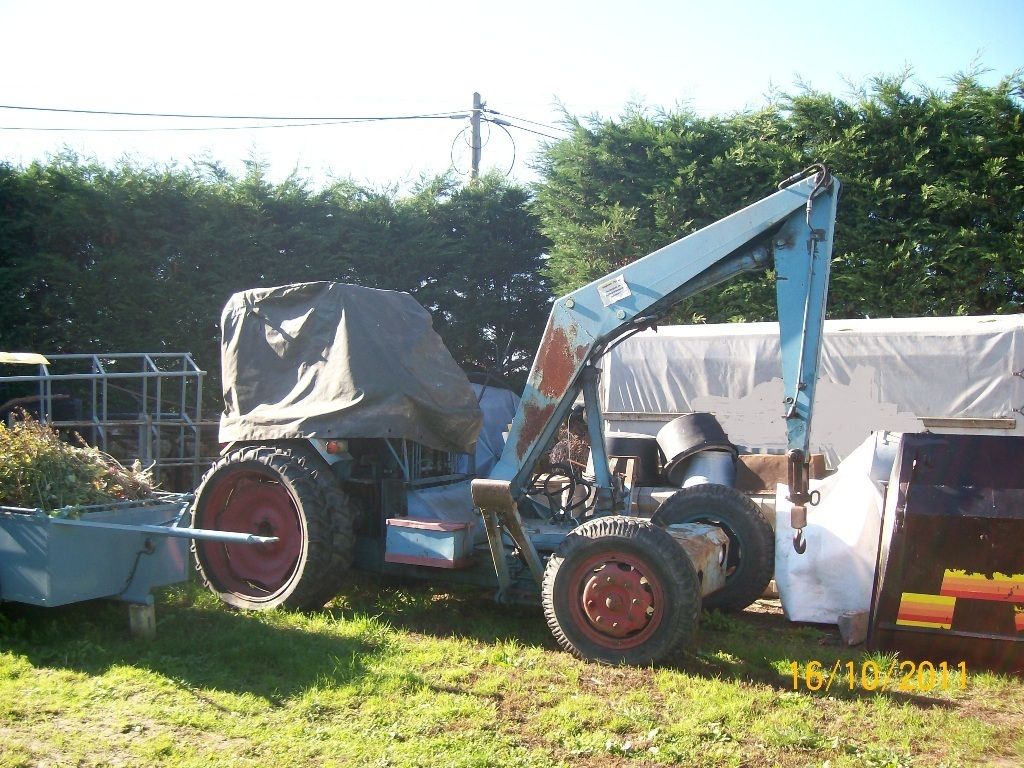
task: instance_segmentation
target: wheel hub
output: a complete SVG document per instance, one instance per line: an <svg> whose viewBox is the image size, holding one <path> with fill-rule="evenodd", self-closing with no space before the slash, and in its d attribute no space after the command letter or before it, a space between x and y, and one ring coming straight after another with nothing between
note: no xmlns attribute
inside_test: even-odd
<svg viewBox="0 0 1024 768"><path fill-rule="evenodd" d="M593 628L605 635L615 638L623 638L644 630L649 624L652 618L654 603L652 591L645 575L633 565L611 558L597 565L584 582L581 597L583 611Z"/></svg>
<svg viewBox="0 0 1024 768"><path fill-rule="evenodd" d="M203 544L202 549L207 570L220 588L255 598L272 594L285 586L292 577L302 548L302 531L296 507L287 490L278 482L271 481L267 475L256 471L239 470L228 474L212 489L208 505L210 517L202 522L217 529L243 532L250 531L262 536L277 536L279 541L268 544Z"/></svg>

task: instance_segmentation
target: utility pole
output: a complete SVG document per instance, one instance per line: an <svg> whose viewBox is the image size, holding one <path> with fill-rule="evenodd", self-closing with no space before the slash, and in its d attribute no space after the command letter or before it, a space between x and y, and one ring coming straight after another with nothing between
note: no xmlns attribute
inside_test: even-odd
<svg viewBox="0 0 1024 768"><path fill-rule="evenodd" d="M472 151L471 170L471 181L475 182L479 176L482 145L480 127L482 109L484 105L478 92L474 92L473 97L473 108L471 118L472 139L471 147Z"/></svg>

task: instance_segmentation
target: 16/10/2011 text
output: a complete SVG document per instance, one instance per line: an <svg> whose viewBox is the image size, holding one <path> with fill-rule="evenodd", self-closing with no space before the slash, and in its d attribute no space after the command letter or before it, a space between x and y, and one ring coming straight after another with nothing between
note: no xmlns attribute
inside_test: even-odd
<svg viewBox="0 0 1024 768"><path fill-rule="evenodd" d="M812 660L804 665L793 661L790 666L794 690L828 691L833 687L871 691L892 690L911 693L925 693L933 691L964 690L967 685L967 666L964 661L952 666L945 661L935 664L927 661L915 662L908 660L901 661L895 660L887 667L873 660L859 662L838 660L830 666Z"/></svg>

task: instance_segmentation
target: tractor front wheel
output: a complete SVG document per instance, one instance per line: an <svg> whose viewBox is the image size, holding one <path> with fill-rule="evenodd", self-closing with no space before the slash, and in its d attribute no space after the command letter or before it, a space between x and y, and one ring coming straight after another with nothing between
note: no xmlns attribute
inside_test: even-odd
<svg viewBox="0 0 1024 768"><path fill-rule="evenodd" d="M346 495L332 486L333 479L325 476L330 470L313 465L311 458L277 447L243 447L222 457L202 479L193 507L192 527L278 537L278 542L267 544L227 543L195 540L192 547L197 569L204 584L228 604L241 609L266 609L281 607L297 610L316 610L335 595L352 560L352 508Z"/></svg>
<svg viewBox="0 0 1024 768"><path fill-rule="evenodd" d="M680 648L694 646L701 607L701 593L698 577L686 553L666 531L636 518L617 516L592 519L571 532L548 561L543 582L542 597L546 621L560 646L578 657L614 664L648 665Z"/></svg>

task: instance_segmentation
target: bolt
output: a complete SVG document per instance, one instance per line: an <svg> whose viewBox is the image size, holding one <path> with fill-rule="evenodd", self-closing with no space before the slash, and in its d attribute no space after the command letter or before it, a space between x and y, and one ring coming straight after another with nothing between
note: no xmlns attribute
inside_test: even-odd
<svg viewBox="0 0 1024 768"><path fill-rule="evenodd" d="M639 600L637 598L633 598L635 599L632 599L632 604L635 605L639 604Z"/></svg>
<svg viewBox="0 0 1024 768"><path fill-rule="evenodd" d="M786 243L787 242L783 239L781 238L776 240L775 245L778 247L785 247Z"/></svg>
<svg viewBox="0 0 1024 768"><path fill-rule="evenodd" d="M599 615L595 618L595 621L599 623L603 621L603 616Z"/></svg>
<svg viewBox="0 0 1024 768"><path fill-rule="evenodd" d="M612 626L613 628L617 628L619 627L619 623L617 622L613 622Z"/></svg>
<svg viewBox="0 0 1024 768"><path fill-rule="evenodd" d="M612 577L611 576L609 576L605 578L607 583L612 583L613 581Z"/></svg>
<svg viewBox="0 0 1024 768"><path fill-rule="evenodd" d="M595 600L588 600L586 604L588 608L592 608L595 604Z"/></svg>
<svg viewBox="0 0 1024 768"><path fill-rule="evenodd" d="M571 298L567 298L565 304L566 308L571 309L575 306L575 301Z"/></svg>
<svg viewBox="0 0 1024 768"><path fill-rule="evenodd" d="M625 311L621 309L620 309L616 311L616 317L619 319L625 319L626 315Z"/></svg>

